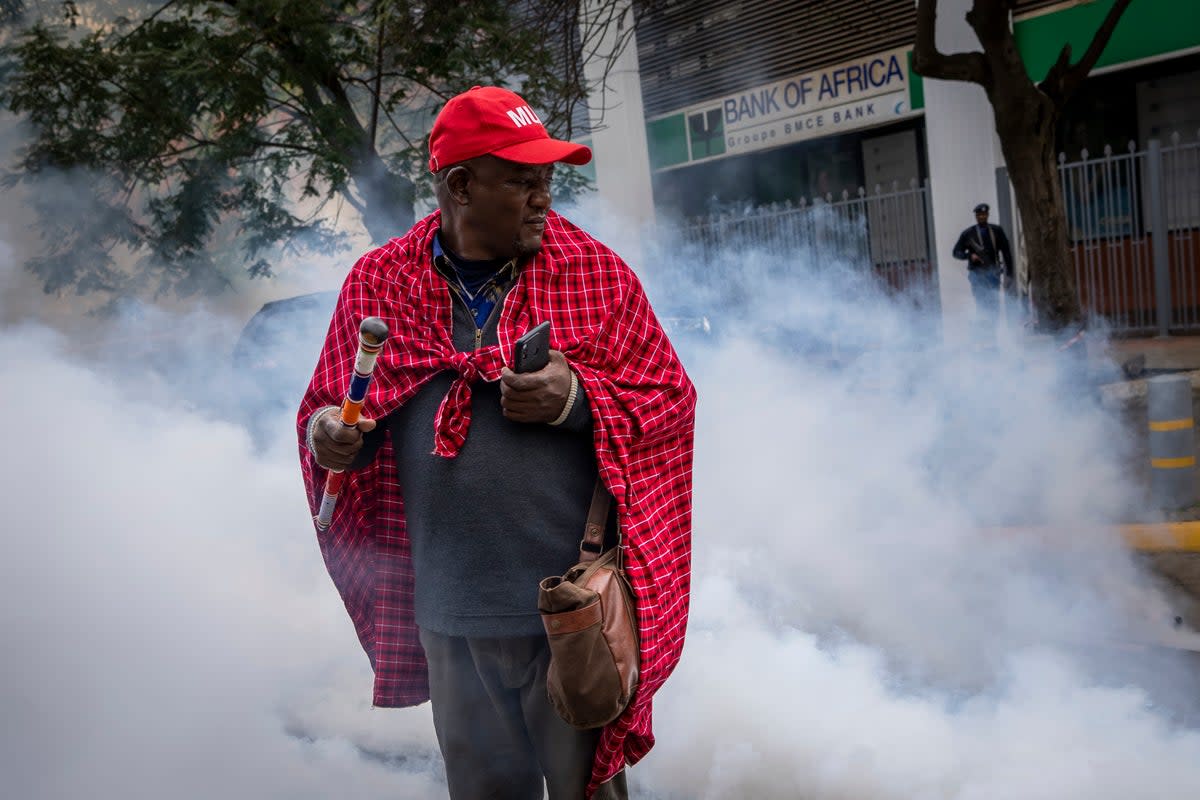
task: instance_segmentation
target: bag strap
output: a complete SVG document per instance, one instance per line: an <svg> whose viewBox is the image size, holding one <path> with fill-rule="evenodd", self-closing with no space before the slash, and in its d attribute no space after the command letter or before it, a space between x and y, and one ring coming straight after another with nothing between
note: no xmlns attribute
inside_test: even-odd
<svg viewBox="0 0 1200 800"><path fill-rule="evenodd" d="M611 500L611 496L598 477L594 489L582 540L580 544L580 562L588 563L597 560L603 551L604 536Z"/></svg>

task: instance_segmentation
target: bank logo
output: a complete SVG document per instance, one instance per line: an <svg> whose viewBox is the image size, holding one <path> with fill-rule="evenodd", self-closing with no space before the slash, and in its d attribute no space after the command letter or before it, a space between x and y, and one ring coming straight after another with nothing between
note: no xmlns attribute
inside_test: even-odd
<svg viewBox="0 0 1200 800"><path fill-rule="evenodd" d="M721 109L717 108L688 115L688 124L691 143L691 159L694 160L713 156L725 154L724 127Z"/></svg>

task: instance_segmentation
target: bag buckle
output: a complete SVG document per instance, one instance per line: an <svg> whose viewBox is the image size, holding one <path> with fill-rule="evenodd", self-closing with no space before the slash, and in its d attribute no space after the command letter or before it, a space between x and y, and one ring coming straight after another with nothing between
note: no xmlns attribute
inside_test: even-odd
<svg viewBox="0 0 1200 800"><path fill-rule="evenodd" d="M585 527L584 536L581 540L579 545L581 556L586 560L591 560L600 555L603 551L603 528L599 525L592 523L588 523Z"/></svg>

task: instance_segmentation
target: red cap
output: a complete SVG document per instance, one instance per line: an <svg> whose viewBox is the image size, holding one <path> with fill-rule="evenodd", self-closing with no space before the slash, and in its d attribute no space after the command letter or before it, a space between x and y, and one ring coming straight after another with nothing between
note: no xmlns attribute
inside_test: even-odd
<svg viewBox="0 0 1200 800"><path fill-rule="evenodd" d="M586 164L591 158L591 151L587 146L550 138L536 112L519 96L501 87L475 87L450 99L437 116L430 137L430 170L434 172L454 164L486 154L522 164L546 164L561 162L577 165Z"/></svg>

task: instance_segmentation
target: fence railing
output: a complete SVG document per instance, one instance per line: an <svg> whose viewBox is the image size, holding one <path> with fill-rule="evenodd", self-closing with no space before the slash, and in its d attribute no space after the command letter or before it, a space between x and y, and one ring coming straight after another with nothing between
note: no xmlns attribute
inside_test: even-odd
<svg viewBox="0 0 1200 800"><path fill-rule="evenodd" d="M671 227L691 257L712 263L748 248L766 256L777 271L820 271L822 265L835 264L853 269L876 281L886 292L927 308L938 304L936 249L930 246L932 218L928 180L923 184L913 180L906 189L895 183L887 189L877 185L872 193L860 187L857 192L806 200L728 211Z"/></svg>
<svg viewBox="0 0 1200 800"><path fill-rule="evenodd" d="M1093 157L1084 149L1078 162L1068 162L1064 154L1059 155L1059 172L1080 299L1091 323L1102 321L1115 333L1200 333L1200 164L1200 133L1195 142L1185 142L1174 133L1166 144L1152 139L1142 151L1131 141L1123 154L1106 147L1101 155Z"/></svg>

